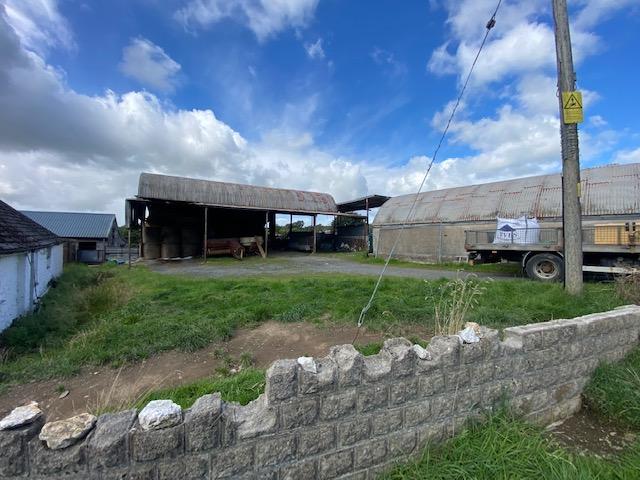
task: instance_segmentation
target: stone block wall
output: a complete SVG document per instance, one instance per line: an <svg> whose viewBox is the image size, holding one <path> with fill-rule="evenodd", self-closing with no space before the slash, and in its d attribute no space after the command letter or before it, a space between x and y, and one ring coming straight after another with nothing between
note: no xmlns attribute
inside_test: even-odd
<svg viewBox="0 0 640 480"><path fill-rule="evenodd" d="M94 429L82 440L67 448L52 451L37 438L43 421L19 429L0 431L0 478L75 479L216 479L220 478L289 480L304 479L370 479L423 448L428 443L437 443L460 431L467 421L498 405L507 396L514 410L534 422L546 423L568 416L580 408L581 391L599 362L619 360L638 345L640 330L640 306L629 306L600 314L504 329L502 340L498 331L483 328L481 342L461 345L457 336L434 337L426 350L426 358L405 339L388 340L379 354L365 357L349 345L334 347L326 358L315 359L315 372L303 369L296 360L276 360L267 372L266 393L245 407L221 401L218 393L204 396L182 414L182 423L159 430L142 431L135 410L99 416Z"/></svg>

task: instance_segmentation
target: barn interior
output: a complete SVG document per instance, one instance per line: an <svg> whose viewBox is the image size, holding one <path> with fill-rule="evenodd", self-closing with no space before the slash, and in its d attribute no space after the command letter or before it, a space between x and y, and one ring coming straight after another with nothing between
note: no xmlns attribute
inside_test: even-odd
<svg viewBox="0 0 640 480"><path fill-rule="evenodd" d="M139 182L138 195L126 200L126 224L132 229L141 229L140 252L145 259L160 259L223 255L231 255L240 259L248 255L260 255L264 257L275 251L299 251L313 253L319 251L364 250L369 248L368 216L344 210L355 206L369 208L369 199L377 205L385 197L357 199L358 204L337 204L330 194L252 186L145 173L141 173ZM326 224L318 224L319 217Z"/></svg>

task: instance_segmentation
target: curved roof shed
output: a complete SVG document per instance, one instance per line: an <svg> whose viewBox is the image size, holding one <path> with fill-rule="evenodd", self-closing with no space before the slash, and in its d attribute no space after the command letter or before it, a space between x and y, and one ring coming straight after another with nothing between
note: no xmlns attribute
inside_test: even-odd
<svg viewBox="0 0 640 480"><path fill-rule="evenodd" d="M338 212L337 204L331 195L324 193L254 186L181 177L148 173L142 173L139 179L138 198L154 200L165 200L198 204L218 207L321 214L334 214Z"/></svg>
<svg viewBox="0 0 640 480"><path fill-rule="evenodd" d="M513 180L438 190L420 193L410 224L451 223L494 221L497 216L511 218L528 215L543 219L558 218L562 217L561 174L556 174L521 178ZM582 190L582 216L640 215L640 163L633 164L613 165L581 170ZM404 224L416 194L410 194L392 198L380 208L373 222L374 227Z"/></svg>

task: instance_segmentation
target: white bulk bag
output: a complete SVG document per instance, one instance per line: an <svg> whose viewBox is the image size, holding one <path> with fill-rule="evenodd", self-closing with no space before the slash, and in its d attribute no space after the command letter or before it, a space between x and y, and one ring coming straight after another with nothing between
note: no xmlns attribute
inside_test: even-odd
<svg viewBox="0 0 640 480"><path fill-rule="evenodd" d="M493 244L532 244L539 243L540 235L540 229L539 224L536 218L528 218L524 216L516 219L497 217L497 226Z"/></svg>

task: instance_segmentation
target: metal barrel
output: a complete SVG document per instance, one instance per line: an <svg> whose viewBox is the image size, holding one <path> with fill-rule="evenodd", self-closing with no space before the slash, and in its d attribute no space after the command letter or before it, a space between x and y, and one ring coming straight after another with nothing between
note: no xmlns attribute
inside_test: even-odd
<svg viewBox="0 0 640 480"><path fill-rule="evenodd" d="M179 228L168 226L163 226L161 230L162 241L161 246L161 258L175 258L181 256L181 232Z"/></svg>
<svg viewBox="0 0 640 480"><path fill-rule="evenodd" d="M154 226L149 226L145 225L143 228L143 237L144 259L156 259L160 257L161 251L161 228Z"/></svg>
<svg viewBox="0 0 640 480"><path fill-rule="evenodd" d="M185 227L181 229L182 250L182 257L199 256L202 252L203 244L202 235L199 229L191 227Z"/></svg>

